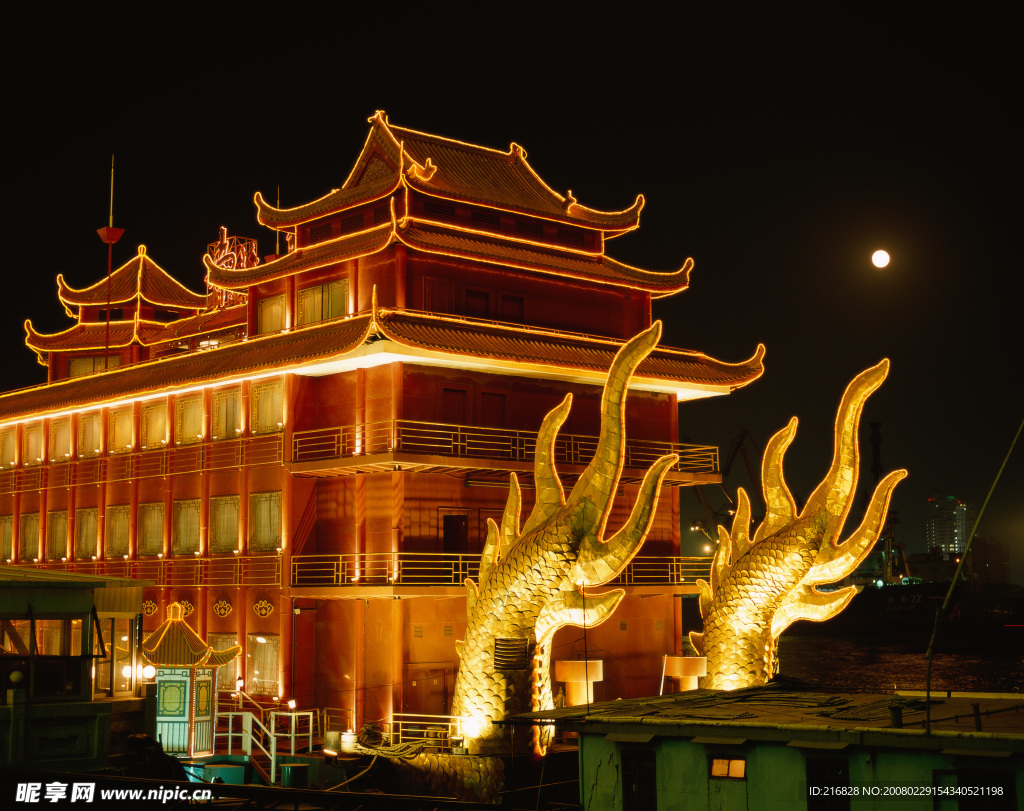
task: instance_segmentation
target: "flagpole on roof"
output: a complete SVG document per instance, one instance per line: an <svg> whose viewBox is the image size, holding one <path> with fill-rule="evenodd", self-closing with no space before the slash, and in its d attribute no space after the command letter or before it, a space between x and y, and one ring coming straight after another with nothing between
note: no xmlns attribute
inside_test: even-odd
<svg viewBox="0 0 1024 811"><path fill-rule="evenodd" d="M124 229L113 227L114 161L114 153L111 157L109 212L108 226L97 230L102 242L108 244L107 281L106 332L104 356L104 370L109 368L111 304L112 247L124 233Z"/></svg>

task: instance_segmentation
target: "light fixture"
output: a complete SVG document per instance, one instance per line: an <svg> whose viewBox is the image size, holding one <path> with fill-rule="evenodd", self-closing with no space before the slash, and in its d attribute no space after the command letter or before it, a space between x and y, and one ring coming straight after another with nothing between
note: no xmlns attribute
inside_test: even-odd
<svg viewBox="0 0 1024 811"><path fill-rule="evenodd" d="M122 675L124 679L130 679L132 675L132 669L131 665L125 665L122 669Z"/></svg>
<svg viewBox="0 0 1024 811"><path fill-rule="evenodd" d="M357 734L351 731L346 731L341 734L341 738L340 747L343 752L350 753L355 753L358 740Z"/></svg>
<svg viewBox="0 0 1024 811"><path fill-rule="evenodd" d="M155 667L150 664L146 664L142 669L142 674L144 678L148 680L154 678L156 671Z"/></svg>
<svg viewBox="0 0 1024 811"><path fill-rule="evenodd" d="M234 555L238 555L240 554L240 550L236 549L234 549L233 552Z"/></svg>
<svg viewBox="0 0 1024 811"><path fill-rule="evenodd" d="M236 679L236 690L241 691L244 685L244 681L243 677L239 676Z"/></svg>
<svg viewBox="0 0 1024 811"><path fill-rule="evenodd" d="M294 710L296 706L296 702L294 698L288 700L287 705L290 710Z"/></svg>
<svg viewBox="0 0 1024 811"><path fill-rule="evenodd" d="M125 554L122 556L125 561L126 561L129 559L129 555L127 554Z"/></svg>
<svg viewBox="0 0 1024 811"><path fill-rule="evenodd" d="M267 640L266 639L265 637L261 636L256 636L256 641L261 644L265 644Z"/></svg>

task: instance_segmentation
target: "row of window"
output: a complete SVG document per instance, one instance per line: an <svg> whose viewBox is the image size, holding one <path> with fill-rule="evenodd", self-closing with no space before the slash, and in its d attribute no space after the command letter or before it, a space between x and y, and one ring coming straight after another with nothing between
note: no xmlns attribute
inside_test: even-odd
<svg viewBox="0 0 1024 811"><path fill-rule="evenodd" d="M279 669L280 641L279 636L270 634L252 633L246 637L245 670L247 674L242 688L250 695L264 695L269 696L280 695ZM237 688L237 678L240 673L243 660L237 657L226 665L217 669L217 690L227 692L235 692ZM214 633L207 634L207 642L214 651L226 650L240 643L236 633Z"/></svg>
<svg viewBox="0 0 1024 811"><path fill-rule="evenodd" d="M103 413L98 411L80 414L77 421L77 443L73 446L72 421L70 415L49 421L48 442L44 445L44 425L41 421L24 425L21 441L21 463L25 465L41 464L45 458L54 463L69 460L74 453L79 459L100 455L103 447ZM140 412L138 436L140 449L162 448L168 444L172 417L175 446L204 441L204 394L199 392L175 399L172 416L166 400L143 403ZM249 429L253 435L279 432L283 424L283 380L275 380L252 385ZM213 392L209 421L211 438L215 440L234 438L242 432L241 390L237 387ZM111 454L130 452L135 446L134 408L129 405L109 409L106 422L106 449ZM18 463L18 447L17 428L13 426L0 430L0 466L9 467Z"/></svg>
<svg viewBox="0 0 1024 811"><path fill-rule="evenodd" d="M296 326L303 326L340 317L349 314L349 287L347 278L305 288L296 292ZM258 305L258 316L257 331L261 334L279 332L286 328L286 297L282 294L261 300Z"/></svg>
<svg viewBox="0 0 1024 811"><path fill-rule="evenodd" d="M281 546L281 491L249 494L248 549L251 553L274 552ZM209 552L231 554L239 549L239 495L209 498ZM174 555L189 555L200 551L201 499L173 501L171 521L171 547ZM157 556L164 552L165 502L139 503L137 514L137 556ZM105 509L105 532L102 539L105 557L111 559L128 555L130 547L130 505L110 505ZM90 559L96 555L101 538L98 509L92 507L75 510L75 558ZM69 525L67 510L47 512L46 519L45 560L59 561L68 557ZM20 515L19 559L24 562L40 559L40 514L35 512ZM14 515L0 516L0 560L13 560L14 536Z"/></svg>
<svg viewBox="0 0 1024 811"><path fill-rule="evenodd" d="M136 636L136 620L129 618L103 618L98 620L100 634L92 635L91 652L94 657L94 688L98 695L129 695L133 691L135 676L132 639ZM34 652L41 656L77 656L83 653L81 619L37 619L4 618L0 624L0 655L18 656L34 642ZM251 695L279 695L279 670L280 638L276 635L264 633L247 634L246 658L237 657L218 670L217 690L233 692L237 689L236 679L242 671L243 661L247 678L243 688ZM226 650L238 644L239 636L235 633L209 633L206 639L214 650ZM44 695L37 683L34 695ZM63 690L57 695L68 695Z"/></svg>

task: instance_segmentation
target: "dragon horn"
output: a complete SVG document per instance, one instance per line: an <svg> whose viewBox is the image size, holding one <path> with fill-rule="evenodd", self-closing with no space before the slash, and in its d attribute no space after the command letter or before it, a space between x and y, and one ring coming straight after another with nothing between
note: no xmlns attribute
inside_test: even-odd
<svg viewBox="0 0 1024 811"><path fill-rule="evenodd" d="M630 378L641 361L654 349L661 335L661 321L656 321L649 329L639 334L623 345L612 362L602 396L600 436L594 456L574 487L568 501L574 504L590 503L584 511L583 534L594 534L598 539L602 538L607 521L610 505L617 489L621 470L621 459L625 443L623 403Z"/></svg>

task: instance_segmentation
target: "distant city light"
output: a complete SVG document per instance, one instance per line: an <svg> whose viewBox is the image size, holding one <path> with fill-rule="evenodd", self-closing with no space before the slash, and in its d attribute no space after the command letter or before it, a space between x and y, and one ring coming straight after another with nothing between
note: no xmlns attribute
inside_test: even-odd
<svg viewBox="0 0 1024 811"><path fill-rule="evenodd" d="M886 267L890 261L890 255L884 250L877 250L872 255L871 260L875 267L880 268Z"/></svg>

